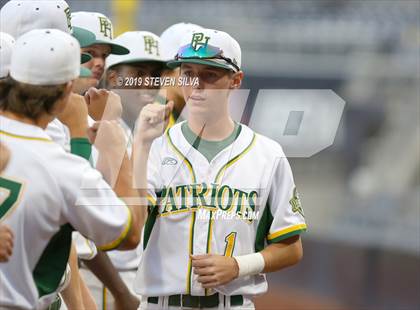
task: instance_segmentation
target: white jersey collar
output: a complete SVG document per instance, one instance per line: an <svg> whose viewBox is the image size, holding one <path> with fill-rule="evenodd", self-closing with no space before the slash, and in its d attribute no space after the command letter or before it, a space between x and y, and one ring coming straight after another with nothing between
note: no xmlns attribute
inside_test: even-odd
<svg viewBox="0 0 420 310"><path fill-rule="evenodd" d="M17 138L20 138L28 140L42 140L52 142L51 138L47 134L43 129L37 126L25 123L5 117L5 116L0 115L0 132L5 135Z"/></svg>
<svg viewBox="0 0 420 310"><path fill-rule="evenodd" d="M250 128L245 125L240 124L242 128L240 134L233 143L228 146L218 154L215 157L212 161L217 160L218 157L222 155L227 151L230 153L229 158L233 158L239 155L253 143L255 134ZM184 122L179 123L168 129L167 134L182 154L187 157L193 147L187 140L184 136L181 127ZM194 149L193 151L199 152Z"/></svg>

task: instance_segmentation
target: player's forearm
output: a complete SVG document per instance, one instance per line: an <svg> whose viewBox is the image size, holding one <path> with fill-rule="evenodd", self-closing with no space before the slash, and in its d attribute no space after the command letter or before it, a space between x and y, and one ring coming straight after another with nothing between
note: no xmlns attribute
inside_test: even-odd
<svg viewBox="0 0 420 310"><path fill-rule="evenodd" d="M125 154L114 188L115 193L125 202L130 210L132 217L132 226L126 241L121 245L120 249L130 249L136 247L140 240L140 233L143 226L146 214L146 204L142 203L142 196L140 196L138 191L134 188L133 181L132 163L129 159L127 154Z"/></svg>
<svg viewBox="0 0 420 310"><path fill-rule="evenodd" d="M77 255L75 247L72 242L70 255L69 259L69 263L71 272L70 282L68 286L61 292L61 294L68 309L84 309L80 287L80 278L77 260Z"/></svg>
<svg viewBox="0 0 420 310"><path fill-rule="evenodd" d="M105 252L98 250L97 255L92 259L83 261L84 263L103 284L110 290L111 294L115 296L119 295L130 294L128 289L121 278L118 272L112 263L109 257Z"/></svg>
<svg viewBox="0 0 420 310"><path fill-rule="evenodd" d="M133 163L133 168L135 173L134 178L134 183L135 187L139 192L142 198L146 198L148 182L147 181L147 167L148 161L151 145L147 143L141 143L135 145L132 155ZM144 204L147 204L146 200Z"/></svg>
<svg viewBox="0 0 420 310"><path fill-rule="evenodd" d="M303 251L301 241L299 236L295 236L288 239L283 242L279 243L275 243L268 246L260 252L263 256L265 263L263 271L265 273L274 272L296 264L302 259L303 255Z"/></svg>
<svg viewBox="0 0 420 310"><path fill-rule="evenodd" d="M146 215L147 199L147 164L149 153L149 148L145 147L140 149L138 153L133 151L132 157L135 163L134 170L137 174L133 177L132 173L125 174L123 171L126 169L131 171L132 166L130 161L123 163L118 182L116 185L126 192L129 186L129 196L121 197L127 204L131 212L133 219L132 228L129 235L119 248L121 250L130 249L136 242L140 242L140 232L144 224ZM120 192L120 190L115 189L116 193ZM129 179L125 178L129 175Z"/></svg>

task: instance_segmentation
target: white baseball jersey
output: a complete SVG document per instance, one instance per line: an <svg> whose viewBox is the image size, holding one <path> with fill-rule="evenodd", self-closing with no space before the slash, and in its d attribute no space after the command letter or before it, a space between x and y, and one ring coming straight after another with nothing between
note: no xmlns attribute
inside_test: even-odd
<svg viewBox="0 0 420 310"><path fill-rule="evenodd" d="M110 249L118 246L128 233L131 223L131 214L129 210L104 181L99 173L91 167L87 161L79 157L65 152L62 147L52 142L48 135L41 128L16 121L0 116L0 139L10 150L12 155L9 164L0 178L0 223L10 226L14 233L14 250L9 262L0 264L0 308L41 309L51 302L65 269L68 258L72 230L77 230L105 249ZM89 185L89 191L85 192L81 188L81 183Z"/></svg>
<svg viewBox="0 0 420 310"><path fill-rule="evenodd" d="M192 146L183 135L180 123L170 129L152 144L148 165L149 198L151 205L148 218L144 228L144 250L135 283L135 291L144 296L166 296L175 294L210 295L215 291L204 290L192 271L190 255L210 253L229 256L244 255L260 251L268 244L277 242L298 234L307 229L295 186L290 166L279 144L265 137L255 133L245 125L241 125L240 132L235 141L220 152L210 161ZM267 291L267 282L263 274L236 279L224 286L220 286L215 290L225 295L257 295Z"/></svg>

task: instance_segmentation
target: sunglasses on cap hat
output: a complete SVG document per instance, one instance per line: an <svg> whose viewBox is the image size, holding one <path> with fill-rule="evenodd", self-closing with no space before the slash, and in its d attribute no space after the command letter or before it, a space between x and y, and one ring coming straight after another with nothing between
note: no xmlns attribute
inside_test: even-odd
<svg viewBox="0 0 420 310"><path fill-rule="evenodd" d="M223 50L217 47L212 46L208 44L205 45L196 50L195 50L190 43L186 45L181 47L178 51L177 55L175 56L175 60L186 59L221 59L225 61L229 64L233 66L238 72L240 69L235 62L231 59L223 56Z"/></svg>

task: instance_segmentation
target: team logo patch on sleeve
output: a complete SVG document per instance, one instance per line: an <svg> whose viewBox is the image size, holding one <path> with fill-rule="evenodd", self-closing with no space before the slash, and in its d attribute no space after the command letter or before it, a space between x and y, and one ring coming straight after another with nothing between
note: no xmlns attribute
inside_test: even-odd
<svg viewBox="0 0 420 310"><path fill-rule="evenodd" d="M292 206L292 210L294 213L299 212L304 218L304 214L299 195L296 186L293 191L293 196L289 201L290 205Z"/></svg>

